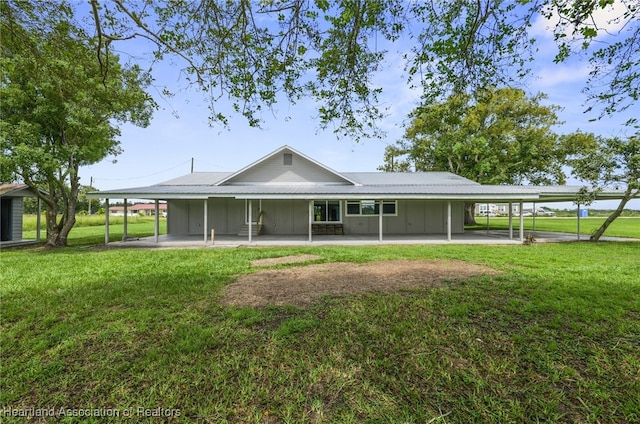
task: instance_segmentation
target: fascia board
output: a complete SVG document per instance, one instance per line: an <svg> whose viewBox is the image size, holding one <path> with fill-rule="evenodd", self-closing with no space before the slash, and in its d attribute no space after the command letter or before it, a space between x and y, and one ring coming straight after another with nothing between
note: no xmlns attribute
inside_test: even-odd
<svg viewBox="0 0 640 424"><path fill-rule="evenodd" d="M235 197L232 195L221 195L199 194L190 194L186 193L182 194L160 193L130 192L125 193L121 192L100 192L87 194L87 198L102 199L138 199L161 200L203 200L212 197Z"/></svg>
<svg viewBox="0 0 640 424"><path fill-rule="evenodd" d="M234 198L245 200L257 200L261 199L276 200L289 200L293 199L308 200L312 199L333 200L361 200L382 199L387 200L391 199L396 200L443 200L486 201L506 201L510 200L519 201L534 201L539 200L539 196L531 194L523 195L488 195L484 196L472 195L433 195L378 193L376 194L325 194L320 193L316 194L297 194L293 195L273 194L257 194L253 195L249 194L235 195Z"/></svg>

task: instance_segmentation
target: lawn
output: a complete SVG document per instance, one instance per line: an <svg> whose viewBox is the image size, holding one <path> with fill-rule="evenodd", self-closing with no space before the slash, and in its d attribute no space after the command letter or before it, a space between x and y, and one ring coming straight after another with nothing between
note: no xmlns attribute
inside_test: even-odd
<svg viewBox="0 0 640 424"><path fill-rule="evenodd" d="M105 237L105 215L78 215L76 218L76 224L69 234L68 244L71 246L79 246L104 243ZM127 235L130 237L144 237L153 236L154 232L155 220L153 216L136 216L127 218ZM117 241L122 239L123 233L123 217L110 216L110 241ZM36 239L36 215L25 215L23 222L23 239ZM160 218L159 225L159 234L166 234L166 218ZM46 225L43 217L41 225L42 229L41 239L44 240L46 236Z"/></svg>
<svg viewBox="0 0 640 424"><path fill-rule="evenodd" d="M523 220L523 227L526 232L539 231L560 232L576 234L578 227L578 219L575 217L534 217L525 217ZM604 236L638 238L640 239L640 217L618 217L605 232ZM580 220L580 233L588 236L594 233L601 225L605 221L606 217L582 217ZM508 217L490 217L488 221L489 229L496 230L507 230L509 227L509 221ZM472 227L465 227L469 230L487 230L487 218L477 216L476 221L477 225ZM519 230L519 218L514 216L513 221L514 230Z"/></svg>
<svg viewBox="0 0 640 424"><path fill-rule="evenodd" d="M185 422L282 423L454 423L555 422L625 423L640 422L640 243L548 243L529 246L412 246L197 249L174 250L110 249L82 246L58 250L18 249L1 252L1 370L0 413L6 415L30 409L56 412L55 422L104 422L103 418L74 415L120 414L111 421L137 422L146 415L165 415L150 422ZM220 302L224 288L239 275L254 272L253 259L312 253L321 257L314 263L454 259L494 268L502 273L409 290L324 297L309 306L230 307Z"/></svg>

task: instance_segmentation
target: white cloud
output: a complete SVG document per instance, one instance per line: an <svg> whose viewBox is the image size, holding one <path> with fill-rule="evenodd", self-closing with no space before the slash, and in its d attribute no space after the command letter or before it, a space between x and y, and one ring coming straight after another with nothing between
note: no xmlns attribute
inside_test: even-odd
<svg viewBox="0 0 640 424"><path fill-rule="evenodd" d="M632 16L625 17L625 13L632 7L637 7L637 0L615 0L613 4L609 5L604 8L596 8L590 19L588 19L582 24L598 30L598 36L596 39L604 37L610 34L615 34L622 30L633 18ZM553 33L561 19L555 8L552 18L547 18L541 15L534 22L531 29L531 35L541 38L542 42L553 40ZM575 29L574 25L567 25L564 32L567 37L571 37Z"/></svg>
<svg viewBox="0 0 640 424"><path fill-rule="evenodd" d="M568 65L552 64L541 68L536 74L536 81L534 85L538 87L542 91L548 90L560 86L564 89L566 89L568 84L572 85L575 84L581 87L587 79L589 74L589 69L588 64L584 63L585 64L576 64ZM570 89L570 91L576 91L575 87Z"/></svg>

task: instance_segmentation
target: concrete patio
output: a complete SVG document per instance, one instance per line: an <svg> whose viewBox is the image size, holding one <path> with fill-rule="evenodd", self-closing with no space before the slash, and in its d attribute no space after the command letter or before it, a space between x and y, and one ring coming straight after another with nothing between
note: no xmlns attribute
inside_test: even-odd
<svg viewBox="0 0 640 424"><path fill-rule="evenodd" d="M221 248L246 247L277 246L369 245L420 244L450 244L505 245L518 245L523 243L516 232L511 239L508 231L494 231L478 230L453 235L452 240L448 241L446 235L384 235L383 240L379 241L377 235L366 236L360 235L314 235L310 243L307 235L272 236L268 235L253 236L251 242L245 237L222 235L216 235L212 243L210 237L205 244L203 236L197 235L186 235L182 236L168 235L160 235L156 243L155 237L137 238L130 238L124 241L111 241L108 245L112 247L172 248ZM576 234L544 232L526 232L534 234L536 243L559 242L569 242L579 240ZM601 241L640 241L636 239L629 239L613 237L602 237ZM587 241L589 236L582 235L580 240Z"/></svg>

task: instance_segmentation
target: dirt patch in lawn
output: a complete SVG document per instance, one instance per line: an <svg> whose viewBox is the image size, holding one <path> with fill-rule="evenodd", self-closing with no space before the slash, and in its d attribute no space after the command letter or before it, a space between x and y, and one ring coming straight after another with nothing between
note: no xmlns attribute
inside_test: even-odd
<svg viewBox="0 0 640 424"><path fill-rule="evenodd" d="M221 300L228 305L260 307L270 305L287 305L306 306L325 295L343 295L368 292L395 292L400 290L427 287L437 287L449 282L465 280L475 276L500 274L496 269L460 261L446 260L393 260L372 262L363 264L347 263L327 263L298 266L282 269L264 269L252 274L242 275L233 283L227 286Z"/></svg>
<svg viewBox="0 0 640 424"><path fill-rule="evenodd" d="M317 255L307 254L301 255L296 255L280 257L260 259L252 261L251 264L253 266L269 266L274 265L295 263L304 262L322 259L322 257Z"/></svg>

